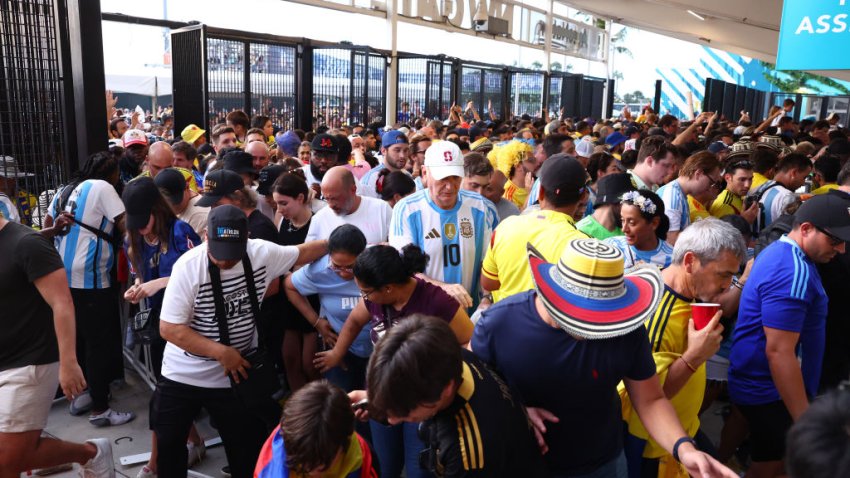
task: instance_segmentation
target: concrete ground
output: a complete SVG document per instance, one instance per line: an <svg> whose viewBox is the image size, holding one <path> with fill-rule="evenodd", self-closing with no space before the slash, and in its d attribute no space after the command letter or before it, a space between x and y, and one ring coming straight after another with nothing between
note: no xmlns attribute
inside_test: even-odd
<svg viewBox="0 0 850 478"><path fill-rule="evenodd" d="M150 452L151 442L151 432L148 428L148 408L151 390L131 368L125 368L126 383L120 386L113 386L110 405L114 410L135 412L137 416L135 420L124 425L113 427L97 428L88 423L87 415L75 417L68 412L69 403L63 399L54 402L45 431L59 438L70 441L81 442L89 439L103 437L108 438L113 445L113 456L115 464L116 476L134 478L145 463L141 463L127 466L121 464L121 458L138 454ZM205 459L193 467L191 471L204 475L218 478L222 476L220 469L227 464L223 447L219 445L208 448ZM199 433L206 440L218 437L217 432L209 426L208 418L204 418L198 424ZM69 471L50 476L61 477L78 477L77 471Z"/></svg>

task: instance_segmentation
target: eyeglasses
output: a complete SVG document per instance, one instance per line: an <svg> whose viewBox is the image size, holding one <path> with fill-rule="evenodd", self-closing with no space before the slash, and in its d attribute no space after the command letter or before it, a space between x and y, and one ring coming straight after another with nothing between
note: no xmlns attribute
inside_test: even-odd
<svg viewBox="0 0 850 478"><path fill-rule="evenodd" d="M714 189L719 192L719 191L723 191L726 187L726 181L721 177L720 179L716 180L712 180L710 187Z"/></svg>
<svg viewBox="0 0 850 478"><path fill-rule="evenodd" d="M340 266L331 262L330 261L329 267L331 270L337 273L349 273L349 274L353 272L353 266Z"/></svg>
<svg viewBox="0 0 850 478"><path fill-rule="evenodd" d="M825 235L829 240L831 245L834 247L844 243L845 241L835 236L824 229L818 226L814 226L816 230Z"/></svg>
<svg viewBox="0 0 850 478"><path fill-rule="evenodd" d="M363 299L368 299L368 296L375 292L376 292L377 289L373 289L369 291L360 290L360 297Z"/></svg>

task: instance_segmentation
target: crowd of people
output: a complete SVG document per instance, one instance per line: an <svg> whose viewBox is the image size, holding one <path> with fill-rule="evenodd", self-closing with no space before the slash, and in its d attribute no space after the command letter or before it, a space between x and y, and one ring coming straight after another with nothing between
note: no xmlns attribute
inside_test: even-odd
<svg viewBox="0 0 850 478"><path fill-rule="evenodd" d="M70 462L81 464L85 476L114 476L111 444L102 438L78 444L41 436L57 388L68 398L72 415L85 415L93 427L122 426L137 416L111 407L110 383L123 377L122 345L143 344L157 382L149 405L152 455L137 477L181 477L207 453L194 423L203 408L223 441L230 476L417 477L445 476L616 477L821 477L850 475L847 399L842 383L850 377L850 328L846 324L850 206L850 140L838 117L794 122L788 100L760 123L708 112L686 121L650 110L599 121L566 117L481 119L472 104L453 106L445 122L418 117L409 110L397 124L322 126L313 131L277 129L269 118L233 111L208 131L194 124L161 137L115 117L109 121L110 148L91 156L66 184L41 194L46 207L36 221L22 217L14 180L28 173L4 156L4 194L0 194L0 246L9 260L0 265L0 307L8 311L0 348L0 473L4 476ZM699 417L720 399L724 423L718 442L703 432ZM121 300L131 305L122 330Z"/></svg>

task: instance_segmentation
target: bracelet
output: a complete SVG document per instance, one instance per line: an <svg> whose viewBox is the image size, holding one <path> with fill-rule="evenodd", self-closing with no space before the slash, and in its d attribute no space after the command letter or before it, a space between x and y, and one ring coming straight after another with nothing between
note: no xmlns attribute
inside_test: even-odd
<svg viewBox="0 0 850 478"><path fill-rule="evenodd" d="M696 373L697 371L697 369L682 356L680 356L679 359L681 359L692 372L692 373Z"/></svg>
<svg viewBox="0 0 850 478"><path fill-rule="evenodd" d="M315 322L312 326L314 327L312 328L316 328L317 325L321 319L321 316L319 316Z"/></svg>
<svg viewBox="0 0 850 478"><path fill-rule="evenodd" d="M695 440L688 436L683 436L676 441L673 447L672 452L673 457L677 462L681 462L678 453L680 445L684 443L691 443L696 449L697 447Z"/></svg>

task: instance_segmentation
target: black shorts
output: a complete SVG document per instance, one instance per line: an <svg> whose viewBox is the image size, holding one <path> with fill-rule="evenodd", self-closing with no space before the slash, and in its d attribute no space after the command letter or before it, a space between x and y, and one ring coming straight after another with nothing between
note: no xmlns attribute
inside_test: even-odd
<svg viewBox="0 0 850 478"><path fill-rule="evenodd" d="M793 423L792 418L782 400L760 405L736 405L749 423L751 454L753 462L762 462L779 461L784 458L785 450L786 435Z"/></svg>

